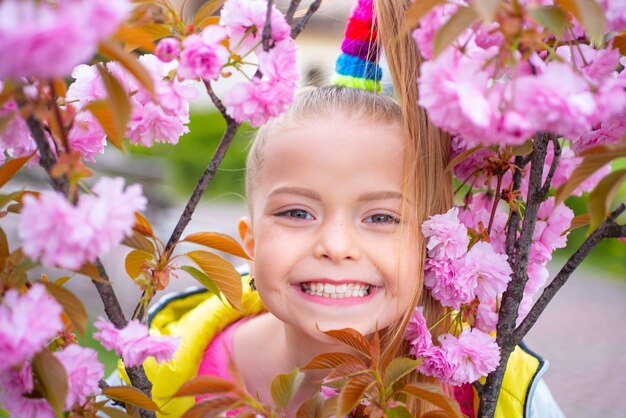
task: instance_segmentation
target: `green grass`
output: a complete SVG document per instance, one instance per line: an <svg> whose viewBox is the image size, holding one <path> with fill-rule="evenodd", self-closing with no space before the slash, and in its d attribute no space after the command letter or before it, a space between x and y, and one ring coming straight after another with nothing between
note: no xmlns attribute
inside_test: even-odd
<svg viewBox="0 0 626 418"><path fill-rule="evenodd" d="M190 132L182 137L177 145L163 144L157 144L149 148L138 146L129 146L131 157L139 158L143 155L162 158L165 166L167 175L166 182L176 189L178 197L187 198L193 190L198 180L206 168L221 138L226 126L225 121L218 112L196 113L190 115ZM248 125L243 125L238 131L217 173L204 194L204 198L213 198L217 197L240 201L244 194L245 162L248 148L254 132Z"/></svg>

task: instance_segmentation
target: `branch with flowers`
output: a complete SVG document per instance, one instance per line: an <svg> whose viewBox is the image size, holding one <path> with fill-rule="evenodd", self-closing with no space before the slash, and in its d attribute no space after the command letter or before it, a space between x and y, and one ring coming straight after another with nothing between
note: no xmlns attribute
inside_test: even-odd
<svg viewBox="0 0 626 418"><path fill-rule="evenodd" d="M410 31L424 61L418 81L419 105L425 108L431 121L452 135L452 156L449 166L457 179L456 206L444 215L435 215L422 226L428 242L428 259L426 263L426 286L434 297L451 309L451 332L440 337L440 346L418 337L428 329L418 313L414 319L422 331L406 335L415 345L415 356L424 358L419 370L456 386L472 382L480 397L479 417L493 417L509 356L580 263L602 239L625 237L626 225L618 219L626 208L623 202L613 209L617 192L626 179L625 169L612 170L613 161L626 157L626 10L612 0L560 2L482 1L446 2L417 2L407 7L404 30ZM587 238L533 303L533 299L550 278L546 266L554 251L565 246L570 230L588 225ZM580 196L587 192L588 213L576 217L565 201L571 195ZM460 380L459 363L473 364L478 373ZM462 344L463 335L478 335L472 346ZM491 355L476 347L495 347Z"/></svg>
<svg viewBox="0 0 626 418"><path fill-rule="evenodd" d="M173 271L184 270L237 309L241 300L240 276L228 261L210 251L198 250L181 255L172 254L202 195L214 175L242 121L257 126L284 111L292 99L298 76L295 66L295 39L322 2L314 0L300 19L292 24L300 1L290 3L287 18L269 1L209 1L188 21L183 20L185 1L179 10L166 0L135 2L124 0L64 3L9 1L0 4L0 13L6 17L0 25L0 54L3 58L0 71L0 186L4 186L23 166L42 165L56 191L19 191L2 195L2 215L19 214L20 247L10 249L5 233L0 229L0 317L3 321L0 404L14 416L59 416L70 410L72 416L93 416L98 411L116 415L109 405L95 400L98 393L126 405L129 415L138 410L142 417L154 416L158 408L151 398L151 385L141 365L148 356L159 362L169 360L178 345L178 339L151 336L142 321L145 308L156 292L165 288ZM107 141L123 151L123 139L145 147L157 142L175 144L188 129L189 103L195 96L193 85L199 80L228 124L224 135L166 245L159 240L148 220L141 214L147 204L139 185L125 187L123 179L102 178L90 187L92 172L85 164L104 151ZM104 371L93 350L78 346L74 333L84 334L87 316L81 301L62 286L70 277L51 280L44 276L37 280L29 278L28 271L40 264L90 276L100 295L109 321L99 318L95 338L123 359L131 387L110 387L102 380ZM113 285L99 256L122 242L133 249L126 258L126 272L144 292L131 321L125 319ZM184 241L248 258L235 240L222 234L206 232L185 236ZM248 80L234 85L222 100L214 93L212 84L236 71ZM68 85L65 80L70 74L74 81ZM212 16L221 8L220 17Z"/></svg>

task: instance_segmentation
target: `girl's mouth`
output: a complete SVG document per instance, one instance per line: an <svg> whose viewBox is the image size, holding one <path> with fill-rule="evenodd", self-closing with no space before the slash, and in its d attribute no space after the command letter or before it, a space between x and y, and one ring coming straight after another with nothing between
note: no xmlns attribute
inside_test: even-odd
<svg viewBox="0 0 626 418"><path fill-rule="evenodd" d="M302 292L309 295L332 299L355 298L361 298L369 296L373 285L358 283L349 283L335 284L315 282L304 282L300 284L300 286Z"/></svg>

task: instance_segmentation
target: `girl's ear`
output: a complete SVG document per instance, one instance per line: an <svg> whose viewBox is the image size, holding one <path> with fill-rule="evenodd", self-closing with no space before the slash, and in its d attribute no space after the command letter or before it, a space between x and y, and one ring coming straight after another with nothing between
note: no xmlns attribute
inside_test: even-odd
<svg viewBox="0 0 626 418"><path fill-rule="evenodd" d="M255 247L254 235L253 232L250 219L247 217L242 217L239 222L238 227L239 234L242 241L242 246L248 256L252 259L254 259ZM254 276L254 262L249 260L248 264L249 264L251 276Z"/></svg>

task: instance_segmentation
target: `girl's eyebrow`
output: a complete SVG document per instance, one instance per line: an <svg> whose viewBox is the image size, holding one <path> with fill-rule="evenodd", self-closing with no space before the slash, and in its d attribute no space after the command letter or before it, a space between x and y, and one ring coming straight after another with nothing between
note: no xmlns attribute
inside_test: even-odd
<svg viewBox="0 0 626 418"><path fill-rule="evenodd" d="M309 198L315 200L321 200L321 196L316 192L312 190L304 188L294 187L281 187L276 189L275 189L269 194L269 198L270 198L276 195L284 194L288 194L297 195Z"/></svg>
<svg viewBox="0 0 626 418"><path fill-rule="evenodd" d="M359 196L358 201L360 202L364 201L383 200L394 199L401 200L405 199L402 193L395 191L377 191L365 193Z"/></svg>

